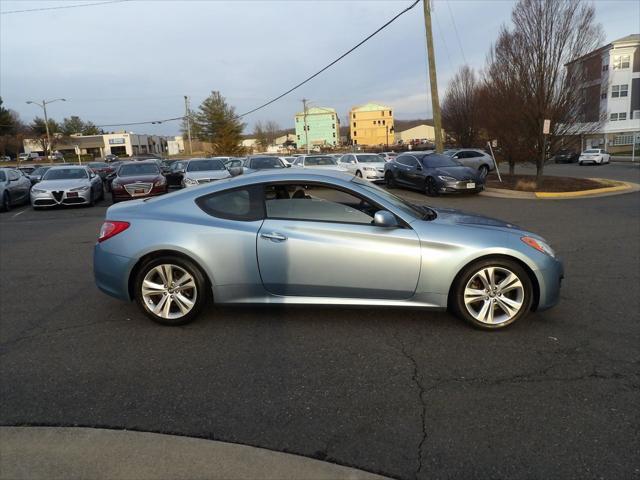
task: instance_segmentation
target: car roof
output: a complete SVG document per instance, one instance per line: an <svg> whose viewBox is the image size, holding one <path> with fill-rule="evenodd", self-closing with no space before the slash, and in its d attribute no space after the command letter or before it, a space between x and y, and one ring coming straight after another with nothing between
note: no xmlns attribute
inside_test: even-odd
<svg viewBox="0 0 640 480"><path fill-rule="evenodd" d="M87 169L86 165L80 165L69 164L65 165L54 165L49 168L59 170L65 169L74 168L81 168L86 170Z"/></svg>

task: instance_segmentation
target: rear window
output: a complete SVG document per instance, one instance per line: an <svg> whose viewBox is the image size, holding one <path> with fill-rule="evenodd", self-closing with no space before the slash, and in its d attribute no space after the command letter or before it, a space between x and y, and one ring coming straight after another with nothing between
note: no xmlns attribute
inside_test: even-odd
<svg viewBox="0 0 640 480"><path fill-rule="evenodd" d="M311 157L306 157L305 162L305 166L310 166L331 165L338 165L335 159L329 156L309 156Z"/></svg>
<svg viewBox="0 0 640 480"><path fill-rule="evenodd" d="M196 200L196 204L206 213L215 217L232 220L247 221L263 220L264 216L264 212L263 191L262 186L250 186L217 192L201 197Z"/></svg>
<svg viewBox="0 0 640 480"><path fill-rule="evenodd" d="M590 154L596 154L600 153L600 150L596 149L588 149L590 150L585 150L584 154L585 153Z"/></svg>
<svg viewBox="0 0 640 480"><path fill-rule="evenodd" d="M198 171L206 171L221 170L225 170L225 165L221 160L215 159L209 159L205 160L190 161L187 166L187 171L191 172Z"/></svg>
<svg viewBox="0 0 640 480"><path fill-rule="evenodd" d="M159 169L157 165L153 163L132 163L130 164L124 164L119 167L118 172L118 176L126 176L147 175L160 174Z"/></svg>

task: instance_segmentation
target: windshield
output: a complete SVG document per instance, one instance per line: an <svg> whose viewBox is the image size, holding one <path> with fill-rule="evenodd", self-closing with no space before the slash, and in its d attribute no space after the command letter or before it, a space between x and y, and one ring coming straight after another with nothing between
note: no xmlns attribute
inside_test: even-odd
<svg viewBox="0 0 640 480"><path fill-rule="evenodd" d="M118 176L122 177L127 176L146 175L150 175L159 174L159 170L157 165L153 163L133 163L131 164L124 164L119 167L118 172Z"/></svg>
<svg viewBox="0 0 640 480"><path fill-rule="evenodd" d="M311 166L332 165L338 165L335 159L329 156L310 156L305 158L305 166Z"/></svg>
<svg viewBox="0 0 640 480"><path fill-rule="evenodd" d="M206 160L190 161L187 167L187 171L191 172L202 171L221 170L225 170L224 164L221 160L213 159Z"/></svg>
<svg viewBox="0 0 640 480"><path fill-rule="evenodd" d="M422 219L435 217L435 212L427 207L422 208L412 204L382 188L368 181L355 177L354 177L352 181L360 186L382 198L395 207L405 213L414 217Z"/></svg>
<svg viewBox="0 0 640 480"><path fill-rule="evenodd" d="M55 180L78 179L85 179L89 177L86 170L82 168L67 168L65 169L50 169L43 175L43 180Z"/></svg>
<svg viewBox="0 0 640 480"><path fill-rule="evenodd" d="M34 170L33 170L31 174L35 176L36 176L42 175L47 171L52 167L39 167Z"/></svg>
<svg viewBox="0 0 640 480"><path fill-rule="evenodd" d="M356 155L356 157L359 163L380 163L384 161L384 158L377 154L371 154L367 155Z"/></svg>
<svg viewBox="0 0 640 480"><path fill-rule="evenodd" d="M284 168L283 163L279 159L271 157L262 157L256 158L251 159L250 164L250 168L255 169L267 169L280 168Z"/></svg>
<svg viewBox="0 0 640 480"><path fill-rule="evenodd" d="M458 167L462 164L456 161L451 158L441 155L430 155L422 157L422 162L424 166L428 168L451 167Z"/></svg>

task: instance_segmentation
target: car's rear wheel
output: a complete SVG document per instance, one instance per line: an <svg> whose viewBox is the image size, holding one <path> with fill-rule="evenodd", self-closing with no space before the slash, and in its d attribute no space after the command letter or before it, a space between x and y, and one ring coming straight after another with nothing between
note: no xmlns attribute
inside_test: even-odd
<svg viewBox="0 0 640 480"><path fill-rule="evenodd" d="M455 314L470 323L477 328L488 330L495 330L503 328L526 316L530 311L533 299L533 288L530 278L524 270L517 262L507 259L489 259L473 263L464 269L457 279L452 291L450 305Z"/></svg>
<svg viewBox="0 0 640 480"><path fill-rule="evenodd" d="M165 325L182 325L190 322L197 316L204 306L207 300L207 283L204 276L193 262L179 257L164 256L147 261L138 271L135 282L135 297L138 304L145 314L158 323Z"/></svg>
<svg viewBox="0 0 640 480"><path fill-rule="evenodd" d="M392 173L388 171L385 175L385 177L386 185L390 188L394 188L396 187L396 183L394 177Z"/></svg>

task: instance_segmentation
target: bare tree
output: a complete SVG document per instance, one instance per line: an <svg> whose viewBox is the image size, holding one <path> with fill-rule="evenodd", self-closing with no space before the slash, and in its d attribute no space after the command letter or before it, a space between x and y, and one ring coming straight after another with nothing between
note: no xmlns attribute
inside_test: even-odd
<svg viewBox="0 0 640 480"><path fill-rule="evenodd" d="M266 149L270 145L269 138L267 133L266 128L261 121L257 121L254 127L253 135L256 140L256 142L262 149Z"/></svg>
<svg viewBox="0 0 640 480"><path fill-rule="evenodd" d="M442 119L444 129L463 147L474 147L478 139L478 96L479 84L474 70L465 64L449 82L442 105Z"/></svg>
<svg viewBox="0 0 640 480"><path fill-rule="evenodd" d="M278 123L272 120L266 122L264 127L267 137L267 139L270 145L274 145L276 138L280 135L281 129Z"/></svg>
<svg viewBox="0 0 640 480"><path fill-rule="evenodd" d="M549 152L554 150L561 137L570 134L582 120L584 94L585 72L582 68L565 68L566 64L594 50L602 41L601 27L595 23L595 8L578 0L519 0L512 12L513 29L503 28L489 57L487 69L489 78L485 86L489 88L506 88L496 97L503 100L493 103L491 115L499 115L501 111L511 110L519 115L517 144L523 146L529 157L535 159L538 183L542 181L545 161ZM543 125L546 118L551 121L551 130L548 136L543 135ZM509 78L498 82L499 74ZM503 125L507 125L508 119L504 118ZM510 103L505 103L505 99L510 99Z"/></svg>

